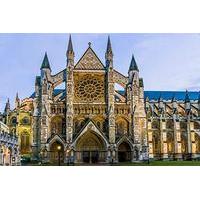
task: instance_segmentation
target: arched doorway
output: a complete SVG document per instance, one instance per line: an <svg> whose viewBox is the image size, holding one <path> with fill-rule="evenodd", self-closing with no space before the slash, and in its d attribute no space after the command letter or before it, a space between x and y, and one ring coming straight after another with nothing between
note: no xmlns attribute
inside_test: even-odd
<svg viewBox="0 0 200 200"><path fill-rule="evenodd" d="M105 162L106 158L106 145L104 140L98 135L91 131L86 132L82 137L81 136L77 142L76 147L76 156L77 162L92 163Z"/></svg>
<svg viewBox="0 0 200 200"><path fill-rule="evenodd" d="M50 159L52 163L57 163L59 165L64 162L64 148L63 144L58 141L55 141L55 142L51 144L50 149Z"/></svg>
<svg viewBox="0 0 200 200"><path fill-rule="evenodd" d="M131 160L131 154L132 154L130 145L126 142L123 142L119 145L118 150L118 161L121 162L130 162Z"/></svg>

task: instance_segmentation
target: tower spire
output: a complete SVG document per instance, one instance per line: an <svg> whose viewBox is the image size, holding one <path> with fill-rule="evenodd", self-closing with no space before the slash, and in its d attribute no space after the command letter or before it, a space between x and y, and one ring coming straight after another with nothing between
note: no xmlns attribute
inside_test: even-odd
<svg viewBox="0 0 200 200"><path fill-rule="evenodd" d="M107 45L106 53L105 56L106 62L106 66L109 67L109 66L113 67L113 56L112 47L111 43L110 36L108 36Z"/></svg>
<svg viewBox="0 0 200 200"><path fill-rule="evenodd" d="M4 113L7 114L10 112L10 104L9 97L6 103Z"/></svg>
<svg viewBox="0 0 200 200"><path fill-rule="evenodd" d="M68 46L66 54L67 58L67 65L74 65L74 54L72 41L71 34L69 36Z"/></svg>
<svg viewBox="0 0 200 200"><path fill-rule="evenodd" d="M41 69L50 69L51 71L51 69L48 58L47 53L46 51L45 54L41 67Z"/></svg>
<svg viewBox="0 0 200 200"><path fill-rule="evenodd" d="M15 103L15 108L18 108L20 105L20 100L18 95L18 91L16 94Z"/></svg>
<svg viewBox="0 0 200 200"><path fill-rule="evenodd" d="M67 52L73 52L73 47L72 42L71 35L70 33L69 38L68 47Z"/></svg>
<svg viewBox="0 0 200 200"><path fill-rule="evenodd" d="M139 73L139 70L136 62L133 54L132 53L132 57L129 69L129 71L138 71Z"/></svg>
<svg viewBox="0 0 200 200"><path fill-rule="evenodd" d="M105 52L109 53L112 53L112 48L110 38L110 36L108 36L107 47L107 51Z"/></svg>

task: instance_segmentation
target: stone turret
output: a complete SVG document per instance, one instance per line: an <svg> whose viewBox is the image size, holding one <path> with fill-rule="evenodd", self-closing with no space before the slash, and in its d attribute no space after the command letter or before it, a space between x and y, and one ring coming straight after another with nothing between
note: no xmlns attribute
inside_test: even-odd
<svg viewBox="0 0 200 200"><path fill-rule="evenodd" d="M4 113L6 115L8 115L10 112L10 104L9 97L8 99L5 106Z"/></svg>
<svg viewBox="0 0 200 200"><path fill-rule="evenodd" d="M67 58L67 66L74 66L74 59L75 55L73 50L73 46L71 36L71 35L70 33L69 39L68 46L66 54Z"/></svg>
<svg viewBox="0 0 200 200"><path fill-rule="evenodd" d="M49 62L47 54L47 52L45 52L45 55L40 69L42 70L49 71L51 72L51 68Z"/></svg>
<svg viewBox="0 0 200 200"><path fill-rule="evenodd" d="M107 47L105 55L106 65L107 69L108 67L112 68L113 66L113 55L111 43L110 36L108 36Z"/></svg>
<svg viewBox="0 0 200 200"><path fill-rule="evenodd" d="M110 36L108 36L107 47L105 55L106 64L107 74L106 73L107 79L107 112L108 116L109 137L109 141L111 145L112 146L115 142L115 118L114 111L115 107L114 102L115 102L114 91L115 91L114 86L114 78L113 61L113 53L111 43Z"/></svg>
<svg viewBox="0 0 200 200"><path fill-rule="evenodd" d="M128 74L129 78L129 82L135 83L134 82L135 80L138 84L139 82L139 69L135 60L134 55L132 55L131 63L130 64Z"/></svg>
<svg viewBox="0 0 200 200"><path fill-rule="evenodd" d="M16 93L15 103L15 107L16 109L20 107L20 100L18 96L18 93Z"/></svg>

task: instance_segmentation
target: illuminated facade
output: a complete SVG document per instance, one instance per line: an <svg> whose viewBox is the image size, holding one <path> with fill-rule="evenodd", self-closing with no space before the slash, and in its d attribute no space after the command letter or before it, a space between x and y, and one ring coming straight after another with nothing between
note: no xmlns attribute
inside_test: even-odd
<svg viewBox="0 0 200 200"><path fill-rule="evenodd" d="M29 99L25 99L21 104L17 95L15 109L12 111L6 107L4 117L11 132L19 135L21 154L31 154L33 159L41 160L42 162L53 163L57 162L68 163L70 162L81 163L139 162L148 159L188 159L197 158L200 154L200 97L198 92L160 91L144 91L143 79L139 76L139 69L135 60L134 56L132 56L127 75L124 75L117 71L113 63L113 53L110 38L108 39L104 65L93 50L90 42L84 54L76 64L74 61L75 53L73 49L72 41L70 36L66 54L67 58L66 67L61 71L53 75L47 55L46 53L41 68L41 75L36 77L35 84L35 91ZM58 89L59 85L65 83L65 89ZM117 85L120 85L123 89L119 91Z"/></svg>
<svg viewBox="0 0 200 200"><path fill-rule="evenodd" d="M14 135L9 133L9 129L8 126L1 121L0 122L0 165L3 166L1 165L6 166L4 165L8 166L12 165L13 166L20 165L20 158L18 142L18 137Z"/></svg>
<svg viewBox="0 0 200 200"><path fill-rule="evenodd" d="M35 93L32 95L34 107L33 118L33 151L35 158L40 156L43 161L52 162L58 160L58 152L62 163L71 162L72 160L76 163L105 163L123 161L138 161L143 160L147 153L147 144L146 117L144 101L143 80L139 76L139 71L133 56L127 77L115 70L113 63L113 54L110 39L108 37L107 48L105 55L105 64L102 63L93 50L90 42L86 51L77 63L73 63L75 54L73 48L71 37L70 38L66 55L67 59L66 69L54 75L51 74L51 69L46 53L41 68L41 75L36 77L35 88ZM116 83L124 88L124 92L117 91L115 87ZM56 89L57 86L65 82L65 89Z"/></svg>
<svg viewBox="0 0 200 200"><path fill-rule="evenodd" d="M15 107L12 111L10 108L10 103L8 99L4 112L3 122L4 121L5 122L9 129L9 133L18 137L19 147L21 155L30 155L32 152L32 143L33 139L32 128L32 120L33 104L33 100L28 98L23 100L21 103L17 93L15 103Z"/></svg>

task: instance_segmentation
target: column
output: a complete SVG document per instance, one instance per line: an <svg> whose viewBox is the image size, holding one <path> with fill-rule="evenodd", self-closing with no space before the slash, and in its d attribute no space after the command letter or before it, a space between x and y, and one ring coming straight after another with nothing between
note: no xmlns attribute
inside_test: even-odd
<svg viewBox="0 0 200 200"><path fill-rule="evenodd" d="M191 148L192 158L196 158L196 152L197 146L196 148L195 134L194 127L194 123L192 120L190 123L190 128L191 142Z"/></svg>
<svg viewBox="0 0 200 200"><path fill-rule="evenodd" d="M168 152L167 139L166 126L166 122L162 119L160 119L160 133L161 149L161 154L163 155L161 155L163 159L168 159Z"/></svg>
<svg viewBox="0 0 200 200"><path fill-rule="evenodd" d="M148 122L147 129L148 139L149 153L149 158L152 159L154 158L153 149L153 134L151 130L152 128L150 119Z"/></svg>
<svg viewBox="0 0 200 200"><path fill-rule="evenodd" d="M190 117L190 113L187 118L187 140L188 150L188 154L192 154L192 147L191 136L191 132L190 123L191 125Z"/></svg>

